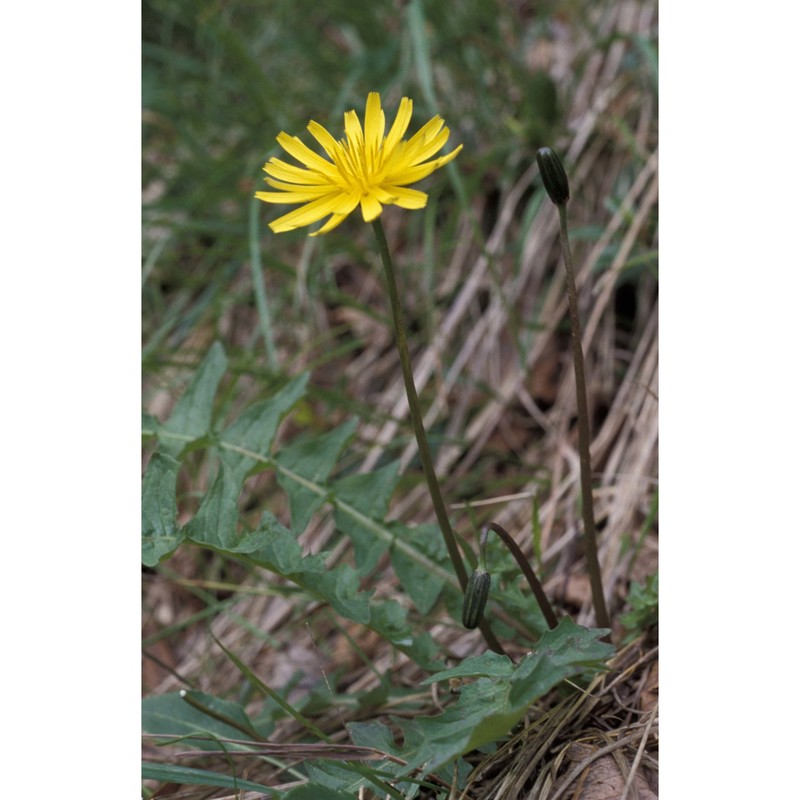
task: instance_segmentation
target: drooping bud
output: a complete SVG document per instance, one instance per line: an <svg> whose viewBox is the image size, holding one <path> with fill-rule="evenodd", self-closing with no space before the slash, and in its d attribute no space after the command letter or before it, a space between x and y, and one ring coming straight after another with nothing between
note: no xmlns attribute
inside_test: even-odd
<svg viewBox="0 0 800 800"><path fill-rule="evenodd" d="M543 147L538 150L536 156L543 182L550 199L558 206L564 205L570 198L568 179L560 159L550 147Z"/></svg>
<svg viewBox="0 0 800 800"><path fill-rule="evenodd" d="M462 624L469 629L473 629L478 626L489 596L491 581L491 575L479 566L471 575L468 582L464 597L462 613Z"/></svg>

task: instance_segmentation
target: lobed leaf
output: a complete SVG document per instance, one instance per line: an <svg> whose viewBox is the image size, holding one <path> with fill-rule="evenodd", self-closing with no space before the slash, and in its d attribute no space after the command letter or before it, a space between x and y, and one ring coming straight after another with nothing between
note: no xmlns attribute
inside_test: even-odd
<svg viewBox="0 0 800 800"><path fill-rule="evenodd" d="M302 550L293 533L279 522L271 512L267 511L263 515L256 532L265 535L265 541L263 545L249 554L249 560L283 576L289 577L303 572L316 574L324 572L326 568L324 558L321 554L304 556Z"/></svg>
<svg viewBox="0 0 800 800"><path fill-rule="evenodd" d="M175 406L168 420L157 429L161 451L176 457L187 444L210 433L214 395L228 364L222 345L215 341L186 390Z"/></svg>
<svg viewBox="0 0 800 800"><path fill-rule="evenodd" d="M308 374L304 373L290 381L278 392L271 397L252 406L220 434L220 440L224 445L221 456L223 462L231 472L234 479L242 483L250 470L262 464L269 454L280 421L305 393L308 381Z"/></svg>
<svg viewBox="0 0 800 800"><path fill-rule="evenodd" d="M404 796L398 792L385 782L381 776L386 774L381 771L376 770L365 764L356 762L334 762L321 760L314 762L309 762L306 768L309 779L309 786L321 786L336 791L346 792L347 798L354 798L368 796L376 796L375 789L377 789L380 797L391 797L403 800ZM362 787L371 786L373 790L365 793Z"/></svg>
<svg viewBox="0 0 800 800"><path fill-rule="evenodd" d="M415 531L400 525L388 526L384 521L399 476L397 464L390 464L374 472L347 476L329 484L329 478L342 451L355 432L357 420L349 420L328 433L286 446L276 454L270 453L279 423L305 392L309 376L296 377L270 398L251 407L219 434L212 437L211 424L214 395L227 365L221 345L213 345L167 423L154 427L162 448L152 457L143 482L143 562L152 566L174 551L183 539L242 558L283 577L330 606L343 617L368 626L427 670L442 666L434 642L426 632L416 637L407 620L407 610L393 601L371 602L372 592L361 589L362 579L399 536L392 558L409 595L424 614L432 608L450 574L436 562L444 557L431 543L432 537L441 545L435 528ZM182 530L178 530L175 491L181 453L213 442L220 459L217 473L197 512ZM278 481L289 497L293 530L286 528L267 510L254 531L242 525L238 499L250 471L271 466L276 469ZM326 501L333 505L336 524L354 543L356 568L344 563L328 569L324 554L305 555L297 540L315 511Z"/></svg>
<svg viewBox="0 0 800 800"><path fill-rule="evenodd" d="M219 471L211 488L206 494L197 512L184 529L188 538L198 543L211 545L226 550L233 546L233 540L238 521L238 510L236 504L238 498L240 484L223 465Z"/></svg>
<svg viewBox="0 0 800 800"><path fill-rule="evenodd" d="M401 754L409 762L408 769L421 768L428 773L436 771L453 759L506 736L523 717L532 703L570 676L592 669L600 669L614 651L612 646L598 640L608 632L604 629L587 630L565 617L557 628L543 635L535 649L514 666L507 657L489 653L467 659L456 668L439 672L429 677L424 683L446 680L452 677L477 677L476 681L463 685L458 701L443 713L434 717L397 722L403 730L406 741L415 743Z"/></svg>
<svg viewBox="0 0 800 800"><path fill-rule="evenodd" d="M338 501L356 510L371 520L382 520L386 517L390 500L399 479L398 464L394 462L372 472L347 476L335 482L331 488L332 496ZM365 575L373 569L381 555L388 549L389 542L376 537L373 531L352 515L337 507L334 516L337 527L353 541L356 566L360 575Z"/></svg>
<svg viewBox="0 0 800 800"><path fill-rule="evenodd" d="M507 679L513 674L514 666L512 660L507 656L488 651L480 655L467 658L456 667L436 673L422 681L422 686L458 677L489 677Z"/></svg>
<svg viewBox="0 0 800 800"><path fill-rule="evenodd" d="M438 574L433 574L416 560L412 559L404 550L392 547L391 552L392 565L404 589L422 615L429 613L436 603L445 585L445 579ZM438 528L432 525L422 525L412 529L394 522L391 527L395 534L437 563L444 563L447 558L446 546Z"/></svg>
<svg viewBox="0 0 800 800"><path fill-rule="evenodd" d="M317 485L325 485L343 447L352 438L358 423L357 419L351 419L326 434L291 444L283 448L275 457L275 462L290 472L278 471L278 483L289 495L292 526L297 535L304 531L313 515L324 502L326 497L298 481L295 476L299 476Z"/></svg>
<svg viewBox="0 0 800 800"><path fill-rule="evenodd" d="M151 458L144 475L142 486L142 563L151 568L176 549L184 537L177 525L177 513L176 491L177 475L181 464L167 454L155 453Z"/></svg>

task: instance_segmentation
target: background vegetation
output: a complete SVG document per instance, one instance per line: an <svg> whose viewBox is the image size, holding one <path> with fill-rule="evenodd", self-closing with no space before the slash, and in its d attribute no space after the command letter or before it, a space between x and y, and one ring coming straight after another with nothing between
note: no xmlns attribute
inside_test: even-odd
<svg viewBox="0 0 800 800"><path fill-rule="evenodd" d="M631 623L614 637L640 643L621 668L633 723L651 712L657 666L652 647L657 560L657 347L657 23L655 2L458 2L457 7L435 2L164 2L143 6L143 351L145 461L151 480L160 462L169 475L164 430L179 431L180 397L203 387L213 430L227 432L255 408L277 409L275 397L286 398L260 467L244 464L233 537L264 530L265 511L300 544L258 562L210 540L155 553L143 575L145 707L169 718L181 688L241 725L214 733L241 739L248 724L263 738L285 746L311 742L305 719L334 744L369 745L407 758L414 733L401 721L435 715L448 707L447 684L425 684L426 677L486 650L478 633L465 631L418 465L372 231L356 215L328 236L310 240L304 231L274 236L265 223L287 210L254 201L264 161L279 150L274 137L281 129L310 141L304 127L312 117L338 136L346 109L362 112L368 91L378 90L390 115L403 95L414 98L414 128L439 112L465 151L421 186L431 195L422 213L389 208L383 216L403 292L417 384L454 529L474 551L480 524L491 519L509 529L534 563L554 604L584 626L594 624L579 538L579 490L574 398L556 212L541 187L534 155L543 144L560 151L571 180L570 225L583 306L584 338L593 419L596 516L601 528L601 562L612 616ZM581 757L568 749L571 733L593 731L589 744L608 743L609 730L587 722L607 712L610 692L563 731L532 771L535 736L524 726L469 785L470 763L451 753L431 787L404 786L404 794L498 797L528 796L541 774L553 777L529 796L552 796ZM339 797L364 791L364 775L296 749L242 761L208 757L190 764L221 776L219 788L186 789L198 776L174 770L175 757L148 739L146 756L173 769L149 772L146 792L162 796L231 797L227 775L279 791L299 797L307 780ZM517 662L545 629L508 556L498 549L489 554L498 598L488 611L495 631ZM197 519L218 472L206 439L181 455L175 482L179 525ZM383 523L387 539L354 523L348 504ZM386 616L360 622L355 608L366 591ZM304 495L286 472L305 470L325 496ZM326 573L353 580L353 586L322 587ZM633 754L644 740L652 762L653 735L625 743ZM560 706L545 692L537 718ZM399 556L392 535L408 545Z"/></svg>

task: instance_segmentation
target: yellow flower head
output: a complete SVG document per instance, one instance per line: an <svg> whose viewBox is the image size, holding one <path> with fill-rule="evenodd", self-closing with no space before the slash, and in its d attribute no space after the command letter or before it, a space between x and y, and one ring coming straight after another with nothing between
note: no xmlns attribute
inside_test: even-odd
<svg viewBox="0 0 800 800"><path fill-rule="evenodd" d="M438 114L408 140L403 139L412 116L412 100L403 97L389 133L385 135L385 118L378 93L372 91L367 98L364 128L354 110L344 113L345 138L338 141L323 127L312 120L307 128L331 160L327 160L310 149L298 138L283 132L276 138L282 148L304 166L298 167L274 157L262 168L267 174L266 183L280 192L256 192L256 198L269 203L303 203L301 207L268 224L274 233L280 233L313 224L330 214L330 218L313 236L328 232L336 227L360 204L364 222L371 222L381 214L383 205L394 204L407 209L425 208L427 193L405 187L422 179L454 158L464 145L459 146L447 155L426 162L446 144L450 132Z"/></svg>

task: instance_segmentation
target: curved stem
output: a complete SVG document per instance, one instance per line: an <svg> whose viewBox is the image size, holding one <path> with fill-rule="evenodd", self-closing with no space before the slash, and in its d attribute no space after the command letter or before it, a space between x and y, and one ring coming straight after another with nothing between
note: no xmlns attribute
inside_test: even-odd
<svg viewBox="0 0 800 800"><path fill-rule="evenodd" d="M566 202L557 206L560 224L560 239L567 276L567 289L571 326L571 335L575 376L578 419L580 474L581 479L582 507L586 561L590 578L596 621L599 627L611 628L610 621L605 602L597 548L597 539L593 508L590 448L589 418L578 304L577 292L571 251L569 245L567 230Z"/></svg>
<svg viewBox="0 0 800 800"><path fill-rule="evenodd" d="M481 544L484 545L489 529L497 533L516 560L529 584L550 629L557 628L558 620L536 575L522 551L516 542L504 528L497 523L491 522L484 527L481 537Z"/></svg>
<svg viewBox="0 0 800 800"><path fill-rule="evenodd" d="M418 397L413 378L413 373L394 270L384 230L379 217L372 224L382 258L394 325L396 344L400 360L411 420L417 442L424 475L429 489L435 512L450 558L463 591L467 588L468 576L448 516L434 468L425 431ZM505 652L485 620L479 625L488 647L501 654Z"/></svg>

